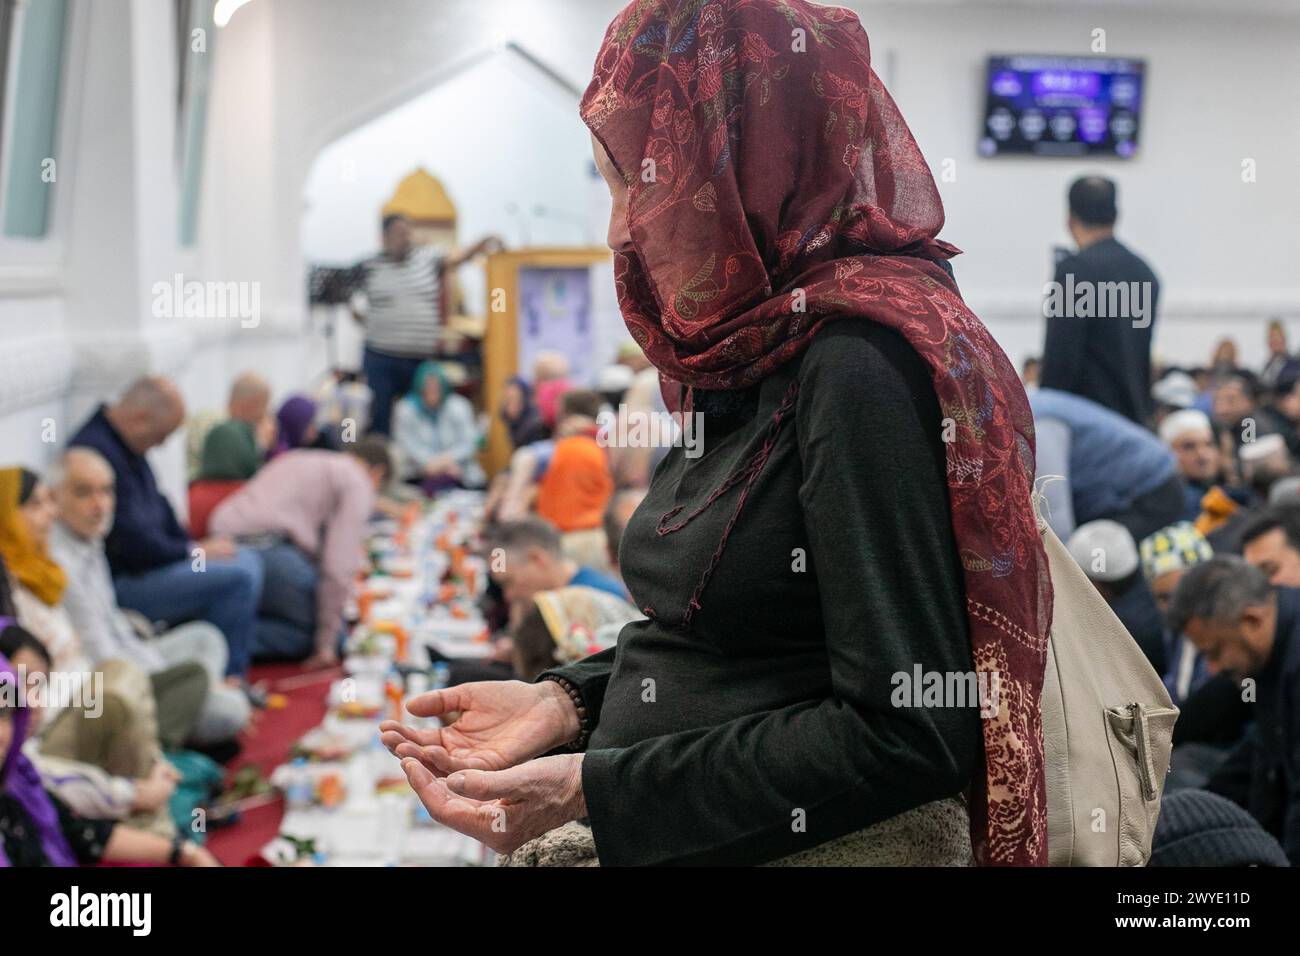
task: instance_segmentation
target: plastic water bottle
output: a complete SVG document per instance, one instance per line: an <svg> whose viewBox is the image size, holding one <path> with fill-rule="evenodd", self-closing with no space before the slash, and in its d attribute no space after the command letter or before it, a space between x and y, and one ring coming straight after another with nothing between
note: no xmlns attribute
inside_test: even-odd
<svg viewBox="0 0 1300 956"><path fill-rule="evenodd" d="M299 757L292 760L289 780L285 793L286 802L291 809L305 809L311 805L314 793L311 775L305 758Z"/></svg>
<svg viewBox="0 0 1300 956"><path fill-rule="evenodd" d="M431 670L431 690L439 690L444 689L449 685L450 677L450 667L447 661L438 661L433 664Z"/></svg>
<svg viewBox="0 0 1300 956"><path fill-rule="evenodd" d="M429 688L428 675L422 672L412 672L407 676L406 685L406 696L403 702L403 709L406 722L416 727L423 727L430 724L430 719L411 715L406 708L407 703L412 699L426 692Z"/></svg>
<svg viewBox="0 0 1300 956"><path fill-rule="evenodd" d="M440 582L437 579L433 562L431 548L424 546L421 551L421 565L420 576L422 585L420 597L417 605L421 612L425 612L435 604Z"/></svg>

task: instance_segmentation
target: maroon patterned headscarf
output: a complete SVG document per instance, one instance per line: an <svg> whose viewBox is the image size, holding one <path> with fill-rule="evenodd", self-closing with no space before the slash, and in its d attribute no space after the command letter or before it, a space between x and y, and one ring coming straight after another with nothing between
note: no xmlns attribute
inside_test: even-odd
<svg viewBox="0 0 1300 956"><path fill-rule="evenodd" d="M935 237L943 224L942 204L930 171L896 106L871 68L868 38L853 12L796 0L634 0L608 27L580 113L629 186L628 224L634 252L615 256L615 279L621 310L632 335L665 379L690 387L734 390L754 384L803 352L825 322L851 319L876 321L901 333L928 365L943 413L953 423L947 458L952 523L963 563L973 655L977 672L998 674L999 711L983 723L985 766L972 800L972 841L979 864L1046 865L1046 801L1040 704L1051 610L1051 584L1030 498L1034 456L1032 413L1014 369L982 323L967 309L947 271L937 263L959 251ZM763 461L756 460L739 477L752 481ZM671 534L692 516L658 530ZM791 394L772 426L788 411Z"/></svg>

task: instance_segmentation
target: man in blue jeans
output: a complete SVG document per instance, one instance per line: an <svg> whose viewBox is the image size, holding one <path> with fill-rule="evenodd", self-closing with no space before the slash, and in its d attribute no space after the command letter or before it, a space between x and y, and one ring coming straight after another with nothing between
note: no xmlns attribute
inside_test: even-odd
<svg viewBox="0 0 1300 956"><path fill-rule="evenodd" d="M137 610L149 619L174 625L190 620L203 619L220 628L229 646L226 683L242 685L250 661L263 579L262 565L255 553L237 548L230 538L211 537L195 543L181 527L169 502L159 490L145 452L163 443L184 420L184 402L175 384L162 377L146 377L134 382L116 404L102 405L71 439L69 445L91 447L106 459L114 471L117 503L114 522L104 544L120 606Z"/></svg>
<svg viewBox="0 0 1300 956"><path fill-rule="evenodd" d="M302 550L289 541L276 540L250 545L260 557L264 572L264 583L253 653L258 660L302 660L312 653L315 639L318 574L317 568Z"/></svg>
<svg viewBox="0 0 1300 956"><path fill-rule="evenodd" d="M425 359L392 355L375 350L368 345L363 350L363 373L373 395L371 411L370 433L388 435L391 430L391 418L394 405L410 388L416 370Z"/></svg>

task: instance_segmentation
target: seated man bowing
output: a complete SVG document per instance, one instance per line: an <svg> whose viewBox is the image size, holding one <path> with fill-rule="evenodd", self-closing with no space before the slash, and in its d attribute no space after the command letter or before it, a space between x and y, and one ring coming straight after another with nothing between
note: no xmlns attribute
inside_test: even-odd
<svg viewBox="0 0 1300 956"><path fill-rule="evenodd" d="M1203 655L1210 675L1229 674L1255 718L1253 726L1205 783L1204 789L1236 801L1280 842L1292 866L1300 866L1300 590L1272 587L1263 573L1235 555L1219 555L1188 567L1175 589L1167 615L1169 629L1182 634Z"/></svg>
<svg viewBox="0 0 1300 956"><path fill-rule="evenodd" d="M383 439L371 436L343 452L301 449L284 452L265 465L244 487L221 503L211 517L213 531L243 539L272 537L279 540L267 549L278 553L268 559L263 614L279 609L286 626L272 633L263 622L254 652L258 657L307 658L309 666L328 666L337 662L344 607L360 565L362 540L380 488L388 480L392 465Z"/></svg>

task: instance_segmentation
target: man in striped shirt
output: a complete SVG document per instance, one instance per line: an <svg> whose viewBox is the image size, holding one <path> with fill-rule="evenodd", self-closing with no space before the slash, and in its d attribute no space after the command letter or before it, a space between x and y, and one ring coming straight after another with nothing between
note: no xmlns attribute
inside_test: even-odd
<svg viewBox="0 0 1300 956"><path fill-rule="evenodd" d="M445 276L471 258L502 246L496 237L487 237L459 256L447 256L432 247L415 245L411 223L402 215L390 215L383 218L383 252L361 264L362 278L360 288L366 299L365 309L353 309L354 316L365 328L363 371L374 396L370 432L389 434L392 406L410 387L418 363L437 354L447 304Z"/></svg>

